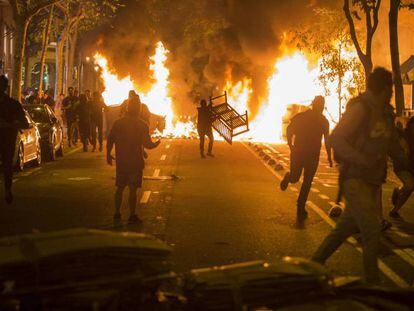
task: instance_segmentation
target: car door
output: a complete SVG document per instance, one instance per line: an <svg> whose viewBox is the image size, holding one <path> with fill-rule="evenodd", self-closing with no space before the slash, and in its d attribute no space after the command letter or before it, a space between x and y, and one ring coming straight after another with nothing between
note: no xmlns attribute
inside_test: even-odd
<svg viewBox="0 0 414 311"><path fill-rule="evenodd" d="M25 111L25 115L27 120L29 124L29 128L24 131L25 135L24 147L25 161L26 162L33 160L36 156L37 146L37 141L36 126L32 119L27 111Z"/></svg>
<svg viewBox="0 0 414 311"><path fill-rule="evenodd" d="M61 127L58 120L55 115L52 109L51 109L48 105L46 109L47 109L52 126L54 135L55 135L55 149L57 149L60 145L63 137Z"/></svg>

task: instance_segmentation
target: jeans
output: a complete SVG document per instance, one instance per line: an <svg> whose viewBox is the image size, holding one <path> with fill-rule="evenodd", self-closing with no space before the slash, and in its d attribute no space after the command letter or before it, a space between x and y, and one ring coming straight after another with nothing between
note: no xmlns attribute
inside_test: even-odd
<svg viewBox="0 0 414 311"><path fill-rule="evenodd" d="M304 176L297 203L298 208L304 208L312 185L313 180L317 170L319 162L319 153L310 153L300 152L292 150L291 154L290 165L289 179L289 183L297 183L302 175L302 170Z"/></svg>
<svg viewBox="0 0 414 311"><path fill-rule="evenodd" d="M16 146L16 142L17 134L15 130L3 129L0 133L0 154L2 163L4 183L5 190L7 191L11 190L12 185L13 169L13 162Z"/></svg>
<svg viewBox="0 0 414 311"><path fill-rule="evenodd" d="M203 154L204 154L204 150L205 136L206 136L209 138L208 153L211 153L213 148L214 139L212 131L212 128L208 128L210 129L198 129L198 132L200 140L200 153Z"/></svg>
<svg viewBox="0 0 414 311"><path fill-rule="evenodd" d="M372 283L379 283L378 257L380 244L380 235L381 231L379 209L381 198L381 186L373 185L367 183L359 179L349 179L343 182L343 195L345 199L345 209L340 218L336 226L325 239L312 258L315 262L324 263L332 255L347 238L356 233L361 233L363 254L363 264L366 281Z"/></svg>

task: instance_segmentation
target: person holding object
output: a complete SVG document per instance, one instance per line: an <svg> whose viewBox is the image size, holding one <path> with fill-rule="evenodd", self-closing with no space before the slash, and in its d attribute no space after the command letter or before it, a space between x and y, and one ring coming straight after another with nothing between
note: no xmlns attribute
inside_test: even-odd
<svg viewBox="0 0 414 311"><path fill-rule="evenodd" d="M386 180L388 156L392 158L394 170L403 183L406 189L414 189L414 180L409 171L408 159L400 144L398 134L395 126L393 109L390 103L393 91L393 84L392 73L383 68L377 68L368 76L367 91L349 102L345 113L331 135L330 140L335 153L335 159L340 163L340 178L343 196L345 200L345 208L336 226L326 238L313 256L313 260L323 264L339 247L347 238L356 233L360 233L362 242L364 275L367 282L375 284L380 282L378 262L381 228L381 191L382 185Z"/></svg>
<svg viewBox="0 0 414 311"><path fill-rule="evenodd" d="M294 183L298 182L303 172L303 181L297 202L297 216L299 220L307 217L307 212L305 208L307 200L311 187L312 183L318 167L320 154L322 136L323 135L330 168L333 166L331 155L331 149L329 141L329 123L323 114L325 103L324 97L320 96L316 96L312 102L312 108L293 117L287 128L287 141L291 151L290 160L290 172L287 172L280 184L281 191L285 191L290 183Z"/></svg>
<svg viewBox="0 0 414 311"><path fill-rule="evenodd" d="M212 130L212 126L213 118L211 110L211 104L207 105L206 99L205 101L204 99L200 101L200 107L196 109L198 110L197 129L199 135L200 141L200 152L201 158L205 158L204 151L205 136L207 136L209 140L208 150L207 155L211 157L215 157L212 152L214 142L214 138Z"/></svg>
<svg viewBox="0 0 414 311"><path fill-rule="evenodd" d="M8 80L6 76L2 75L0 77L0 153L3 170L4 185L5 193L5 200L7 204L11 204L13 200L12 188L13 172L13 163L16 147L16 141L19 130L29 128L29 124L27 120L21 104L17 101L9 97L6 93L8 86Z"/></svg>
<svg viewBox="0 0 414 311"><path fill-rule="evenodd" d="M115 121L108 136L107 143L107 163L111 166L114 158L116 162L116 185L114 222L117 223L121 220L121 215L120 211L124 189L129 186L129 205L130 209L129 224L135 224L141 222L135 213L137 202L137 191L142 187L143 173L145 164L144 157L144 148L150 149L154 149L160 144L160 140L152 142L149 132L148 125L139 117L140 109L140 105L135 102L129 102L125 116ZM115 145L115 158L111 154L112 150Z"/></svg>

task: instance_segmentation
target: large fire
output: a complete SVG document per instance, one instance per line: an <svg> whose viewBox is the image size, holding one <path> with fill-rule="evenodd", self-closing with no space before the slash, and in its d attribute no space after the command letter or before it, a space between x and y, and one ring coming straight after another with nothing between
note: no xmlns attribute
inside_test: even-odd
<svg viewBox="0 0 414 311"><path fill-rule="evenodd" d="M293 104L304 105L309 105L314 97L324 93L323 87L317 81L319 73L319 67L311 68L305 56L298 52L276 62L273 75L268 79L268 97L261 105L257 114L252 117L249 113L250 131L240 138L245 139L251 139L255 141L270 142L280 142L283 138L283 129L286 124L285 116L289 106ZM101 74L105 87L103 95L106 105L120 105L128 96L129 90L134 89L139 93L143 102L147 104L151 112L166 117L166 129L162 134L166 136L179 137L187 137L195 134L195 125L191 120L181 121L174 115L173 102L169 95L169 71L165 64L169 52L160 41L156 47L155 54L150 58L151 62L150 68L153 73L153 78L155 82L148 93L140 92L139 86L135 85L129 76L122 79L108 69L107 60L97 52L95 56L95 62L101 69ZM228 92L229 104L241 113L249 111L248 104L252 92L250 79L246 79L235 83L228 81L225 88ZM336 86L333 84L328 86L331 90L331 96L326 97L326 116L332 125L336 122L339 114L338 103L336 96Z"/></svg>

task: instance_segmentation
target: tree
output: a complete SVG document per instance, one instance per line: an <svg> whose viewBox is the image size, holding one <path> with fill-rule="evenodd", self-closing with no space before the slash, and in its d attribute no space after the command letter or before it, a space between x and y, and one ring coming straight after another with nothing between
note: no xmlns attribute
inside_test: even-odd
<svg viewBox="0 0 414 311"><path fill-rule="evenodd" d="M414 3L405 3L401 0L390 0L389 19L390 50L392 67L393 72L394 76L395 98L396 109L397 115L401 115L405 107L404 91L401 74L399 54L398 27L398 17L400 9L405 7L410 9L414 9Z"/></svg>
<svg viewBox="0 0 414 311"><path fill-rule="evenodd" d="M341 13L334 9L314 9L315 22L305 26L300 24L299 29L294 31L294 39L299 49L317 57L320 71L318 78L325 91L326 96L330 96L330 85L335 82L338 101L339 118L341 116L343 108L343 103L347 95L355 95L362 87L360 78L362 69L357 57L354 55L353 44L347 25L347 22ZM348 94L343 93L347 90Z"/></svg>
<svg viewBox="0 0 414 311"><path fill-rule="evenodd" d="M378 26L379 21L378 19L378 15L381 3L381 0L345 0L344 1L343 9L349 25L351 38L356 49L359 58L364 68L366 84L367 82L368 76L372 71L373 67L372 56L372 44L373 38ZM357 33L354 19L361 20L360 13L362 13L365 17L365 27L366 31L365 40L365 51L363 51ZM352 5L352 11L350 10ZM352 4L349 3L352 1Z"/></svg>
<svg viewBox="0 0 414 311"><path fill-rule="evenodd" d="M46 55L47 48L49 44L49 40L50 30L52 22L54 9L54 5L52 5L49 10L49 12L47 22L45 26L43 34L42 47L41 55L40 60L39 81L39 94L41 94L43 89L44 71L44 67Z"/></svg>
<svg viewBox="0 0 414 311"><path fill-rule="evenodd" d="M23 63L25 59L25 51L27 31L29 24L32 18L43 9L48 7L60 1L61 0L11 0L10 3L12 10L15 23L14 40L15 61L14 64L14 75L12 93L13 97L19 100L21 99L22 81Z"/></svg>

